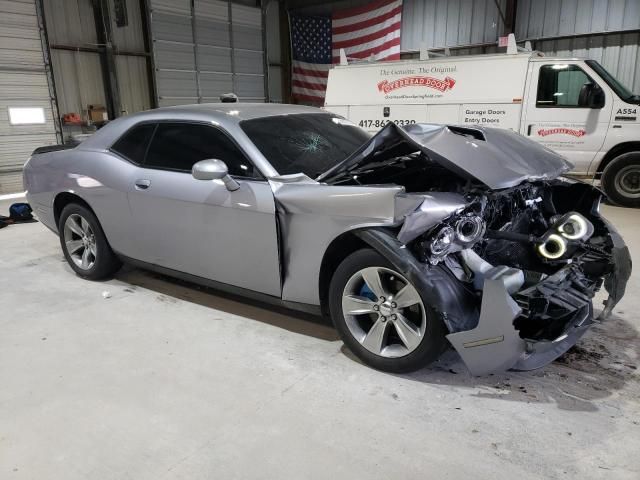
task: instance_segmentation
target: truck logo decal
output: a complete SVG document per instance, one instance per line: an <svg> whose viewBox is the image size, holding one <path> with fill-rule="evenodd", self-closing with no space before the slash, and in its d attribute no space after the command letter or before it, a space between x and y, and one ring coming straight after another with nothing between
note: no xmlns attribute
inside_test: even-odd
<svg viewBox="0 0 640 480"><path fill-rule="evenodd" d="M378 90L386 94L394 90L407 87L418 86L430 88L438 90L442 92L452 89L456 82L453 78L447 76L444 80L433 77L415 75L417 76L407 76L393 81L383 80L377 84Z"/></svg>
<svg viewBox="0 0 640 480"><path fill-rule="evenodd" d="M577 137L582 137L586 134L586 130L582 129L560 128L553 128L549 129L539 129L537 132L538 135L544 137L549 135L560 134L569 135Z"/></svg>

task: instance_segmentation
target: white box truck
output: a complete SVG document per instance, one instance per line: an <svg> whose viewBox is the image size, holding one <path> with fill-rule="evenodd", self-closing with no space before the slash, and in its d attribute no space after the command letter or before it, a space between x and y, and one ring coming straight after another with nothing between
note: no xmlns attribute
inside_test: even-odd
<svg viewBox="0 0 640 480"><path fill-rule="evenodd" d="M469 56L446 56L433 59L374 63L358 63L333 67L329 72L324 108L341 115L371 132L377 131L389 121L401 125L420 122L485 126L511 129L564 155L575 167L573 174L593 178L601 178L602 187L611 200L620 205L640 207L640 97L627 89L596 61L573 58L549 58L538 52L518 53L514 47L510 53Z"/></svg>

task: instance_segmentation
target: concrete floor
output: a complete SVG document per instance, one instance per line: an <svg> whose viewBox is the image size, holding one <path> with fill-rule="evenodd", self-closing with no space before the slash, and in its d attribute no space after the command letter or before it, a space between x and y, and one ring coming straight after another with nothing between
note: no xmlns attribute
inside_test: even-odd
<svg viewBox="0 0 640 480"><path fill-rule="evenodd" d="M454 352L448 352L438 363L415 374L396 376L367 369L346 352L332 328L320 320L271 309L138 270L126 269L106 283L85 282L74 275L63 259L57 238L38 223L10 226L0 231L0 479L262 479L415 479L549 479L553 478L640 479L640 390L639 386L640 272L635 271L626 296L610 321L593 329L571 354L540 371L471 378ZM640 211L606 207L604 212L620 228L630 246L636 265L640 265ZM6 213L9 202L2 202L0 213Z"/></svg>

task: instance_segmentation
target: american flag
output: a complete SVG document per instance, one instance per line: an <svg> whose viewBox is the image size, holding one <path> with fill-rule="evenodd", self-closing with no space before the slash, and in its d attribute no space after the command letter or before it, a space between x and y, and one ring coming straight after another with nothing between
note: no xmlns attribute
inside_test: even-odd
<svg viewBox="0 0 640 480"><path fill-rule="evenodd" d="M340 63L340 49L344 49L348 58L383 60L400 60L400 40L402 0L379 0L363 6L337 11L330 17L315 17L292 14L290 18L291 24L292 52L292 94L295 99L302 102L320 104L324 101L328 72L332 63Z"/></svg>

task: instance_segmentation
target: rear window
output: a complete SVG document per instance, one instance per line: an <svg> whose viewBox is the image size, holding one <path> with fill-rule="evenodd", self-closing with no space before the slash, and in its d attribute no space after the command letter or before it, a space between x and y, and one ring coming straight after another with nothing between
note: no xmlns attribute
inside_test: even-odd
<svg viewBox="0 0 640 480"><path fill-rule="evenodd" d="M110 149L116 152L135 163L139 164L143 163L146 151L155 129L156 124L144 124L135 127L129 130L117 141L113 145Z"/></svg>
<svg viewBox="0 0 640 480"><path fill-rule="evenodd" d="M303 173L313 179L346 158L370 138L369 134L345 119L331 114L320 113L318 114L298 114L259 118L241 122L242 129L280 175Z"/></svg>

